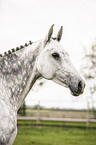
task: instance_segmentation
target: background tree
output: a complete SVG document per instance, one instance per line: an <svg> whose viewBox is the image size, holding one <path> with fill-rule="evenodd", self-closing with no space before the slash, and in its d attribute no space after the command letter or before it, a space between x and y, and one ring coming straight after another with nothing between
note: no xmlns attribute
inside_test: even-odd
<svg viewBox="0 0 96 145"><path fill-rule="evenodd" d="M23 103L21 106L18 111L18 114L24 116L26 115L26 108L25 99Z"/></svg>
<svg viewBox="0 0 96 145"><path fill-rule="evenodd" d="M95 101L94 103L93 95L96 91L96 39L93 44L94 45L90 45L92 46L88 49L86 50L85 48L85 54L83 60L82 71L84 76L86 80L86 84L88 85L90 92L90 98L92 102L91 101L92 105L92 109L94 113L94 117L96 118L96 107L94 105Z"/></svg>

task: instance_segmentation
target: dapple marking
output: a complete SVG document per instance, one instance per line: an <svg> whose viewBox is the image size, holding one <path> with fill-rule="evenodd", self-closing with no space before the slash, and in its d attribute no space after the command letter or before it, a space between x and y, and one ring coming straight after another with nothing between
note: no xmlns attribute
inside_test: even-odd
<svg viewBox="0 0 96 145"><path fill-rule="evenodd" d="M57 83L67 87L71 90L71 93L75 96L77 96L83 93L84 89L84 82L75 69L72 64L67 53L60 44L59 41L61 40L63 28L62 26L58 33L56 38L52 38L53 30L53 26L55 25L52 25L47 36L46 35L45 39L33 43L30 41L27 45L27 43L23 46L17 47L15 51L15 49L9 50L10 51L4 53L4 55L0 54L0 145L12 145L15 139L17 132L17 112L23 102L23 101L34 84L39 77L41 77L45 78L49 80L52 80Z"/></svg>

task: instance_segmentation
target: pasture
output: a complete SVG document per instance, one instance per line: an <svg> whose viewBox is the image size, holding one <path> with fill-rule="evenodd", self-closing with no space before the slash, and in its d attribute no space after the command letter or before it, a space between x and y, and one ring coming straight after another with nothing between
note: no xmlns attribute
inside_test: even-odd
<svg viewBox="0 0 96 145"><path fill-rule="evenodd" d="M94 129L86 129L70 128L64 128L48 127L37 127L27 126L21 125L23 126L18 126L18 133L15 141L13 145L95 145L96 143L96 130Z"/></svg>
<svg viewBox="0 0 96 145"><path fill-rule="evenodd" d="M86 119L87 117L87 110L65 110L61 109L63 110L57 109L52 108L54 109L46 109L46 108L38 110L38 108L34 109L33 108L29 108L27 107L25 111L26 112L26 116L37 117L39 113L40 116L41 117L47 117L52 118L50 117L54 118L52 117L57 118L79 118ZM94 114L92 110L90 110L89 113L90 119L94 119ZM21 112L22 113L23 111L24 110L20 110ZM41 112L38 113L39 110ZM20 114L22 115L24 114Z"/></svg>
<svg viewBox="0 0 96 145"><path fill-rule="evenodd" d="M15 141L13 145L36 145L82 145L95 145L96 143L96 122L90 122L88 128L86 128L86 122L73 122L63 121L59 121L53 120L55 121L44 120L40 120L39 124L37 124L37 120L25 120L22 119L18 120L18 133ZM85 110L67 110L41 109L39 110L40 112L38 113L38 109L36 109L26 108L26 117L38 117L38 114L41 116L39 116L40 118L44 117L51 118L51 117L56 118L79 118L86 119L87 115L87 111ZM94 115L92 111L90 109L89 113L90 119L94 119Z"/></svg>

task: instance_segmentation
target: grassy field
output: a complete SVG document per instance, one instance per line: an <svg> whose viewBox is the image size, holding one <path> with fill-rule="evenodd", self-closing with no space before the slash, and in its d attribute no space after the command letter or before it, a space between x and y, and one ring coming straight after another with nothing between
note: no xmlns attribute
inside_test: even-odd
<svg viewBox="0 0 96 145"><path fill-rule="evenodd" d="M40 120L40 126L44 126L48 127L52 126L50 127L59 127L74 128L86 128L86 122L72 122L64 121L66 122L60 121L46 121ZM18 120L18 125L21 126L34 126L32 127L37 126L37 120ZM89 124L89 128L91 128L92 130L92 128L96 129L96 123L94 122L92 123L91 121Z"/></svg>
<svg viewBox="0 0 96 145"><path fill-rule="evenodd" d="M73 128L75 129L58 128L52 127L54 128L48 127L39 127L39 128L28 126L18 126L18 133L15 141L13 145L95 145L96 143L96 130L90 129L89 130L85 129L79 129Z"/></svg>

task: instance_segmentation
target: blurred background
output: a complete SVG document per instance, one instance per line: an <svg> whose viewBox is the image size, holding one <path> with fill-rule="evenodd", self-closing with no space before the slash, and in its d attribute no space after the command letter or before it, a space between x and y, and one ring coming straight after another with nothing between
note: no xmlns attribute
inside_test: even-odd
<svg viewBox="0 0 96 145"><path fill-rule="evenodd" d="M6 51L10 50L26 43L30 40L37 41L44 38L47 34L51 25L55 23L54 32L53 36L55 36L62 25L64 30L63 35L61 42L60 42L65 49L69 54L71 60L77 70L86 82L86 87L84 93L80 97L75 97L71 95L69 89L63 87L56 84L51 81L46 80L42 79L38 80L29 93L19 111L18 112L18 126L26 124L29 125L29 124L37 126L43 125L48 126L48 125L68 127L77 127L96 128L96 0L46 0L48 1L42 0L0 0L0 53L4 53ZM18 132L19 135L16 140L16 144L19 144L18 137L22 138ZM39 140L38 145L43 145L43 142ZM31 144L36 145L33 140L33 142L25 144ZM96 144L96 139L92 139L94 140L93 144ZM89 140L87 145L89 145ZM79 142L75 144L79 144Z"/></svg>

